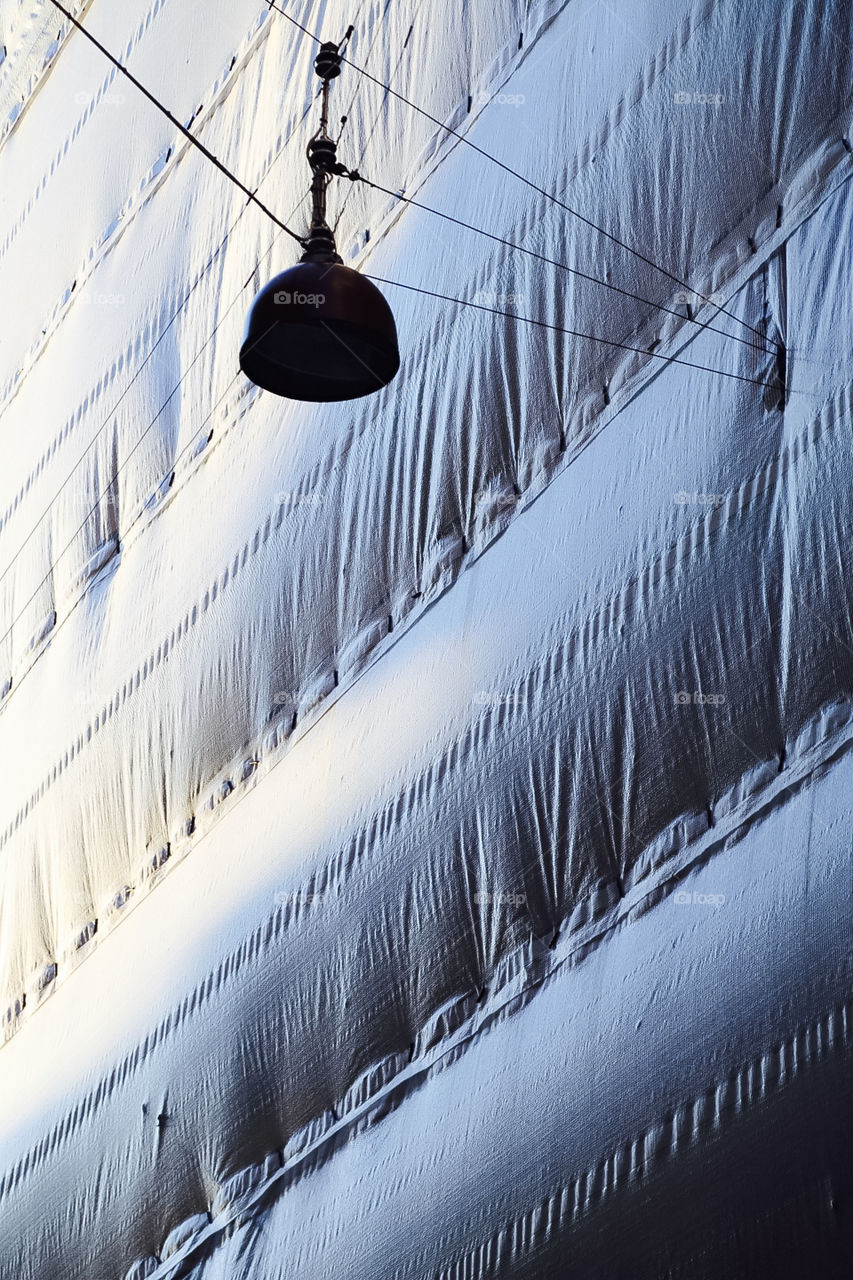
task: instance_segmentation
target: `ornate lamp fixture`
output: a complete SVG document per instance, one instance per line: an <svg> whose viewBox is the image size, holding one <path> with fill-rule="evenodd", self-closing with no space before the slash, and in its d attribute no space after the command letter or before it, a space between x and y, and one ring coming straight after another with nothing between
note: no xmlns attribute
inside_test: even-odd
<svg viewBox="0 0 853 1280"><path fill-rule="evenodd" d="M322 106L320 127L309 143L307 153L312 173L312 221L301 262L273 278L258 294L251 307L240 353L240 367L253 383L282 397L311 402L331 402L356 398L376 392L393 380L400 362L394 317L382 293L358 272L343 265L326 218L326 192L332 176L348 172L337 160L337 144L328 132L329 83L341 73L341 45L322 43L314 67L322 82Z"/></svg>

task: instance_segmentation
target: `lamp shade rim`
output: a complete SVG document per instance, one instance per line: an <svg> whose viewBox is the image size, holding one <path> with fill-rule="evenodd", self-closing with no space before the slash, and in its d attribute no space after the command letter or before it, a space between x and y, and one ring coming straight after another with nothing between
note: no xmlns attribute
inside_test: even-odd
<svg viewBox="0 0 853 1280"><path fill-rule="evenodd" d="M281 272L259 291L250 310L240 354L240 368L259 387L286 398L318 402L352 399L375 393L394 379L400 364L395 322L387 300L370 280L342 264L306 261Z"/></svg>

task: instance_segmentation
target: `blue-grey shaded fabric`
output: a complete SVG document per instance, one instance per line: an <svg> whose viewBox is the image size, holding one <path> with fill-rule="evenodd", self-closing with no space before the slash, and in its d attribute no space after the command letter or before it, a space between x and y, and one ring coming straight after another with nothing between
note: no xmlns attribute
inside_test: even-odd
<svg viewBox="0 0 853 1280"><path fill-rule="evenodd" d="M671 280L346 67L333 89L344 159L378 182L637 295L630 299L357 185L337 184L331 200L343 259L369 273L638 348L633 352L382 285L397 317L403 367L382 394L340 406L287 403L256 390L237 372L237 348L251 296L296 250L43 2L0 6L0 183L2 187L0 357L0 1019L0 1277L213 1277L746 1276L850 1273L851 665L851 13L849 3L518 3L460 6L397 0L361 6L351 59L677 277ZM77 7L85 22L290 224L305 230L306 143L316 126L311 43L264 3L100 2ZM337 1L291 12L335 40L355 15Z"/></svg>

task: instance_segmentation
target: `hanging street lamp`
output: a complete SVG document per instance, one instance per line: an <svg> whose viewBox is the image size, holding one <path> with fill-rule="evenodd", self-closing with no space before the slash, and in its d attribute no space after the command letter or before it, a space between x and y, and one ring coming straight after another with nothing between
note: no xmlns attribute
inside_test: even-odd
<svg viewBox="0 0 853 1280"><path fill-rule="evenodd" d="M308 402L335 402L372 394L388 384L398 372L400 361L394 317L386 300L373 283L353 269L344 266L337 252L333 233L326 220L326 192L333 175L348 172L336 158L337 144L328 132L329 83L341 73L341 46L324 42L315 61L315 71L322 81L322 107L320 127L309 143L307 153L312 175L313 218L301 262L273 278L257 295L251 307L240 353L240 368L258 386L280 396Z"/></svg>

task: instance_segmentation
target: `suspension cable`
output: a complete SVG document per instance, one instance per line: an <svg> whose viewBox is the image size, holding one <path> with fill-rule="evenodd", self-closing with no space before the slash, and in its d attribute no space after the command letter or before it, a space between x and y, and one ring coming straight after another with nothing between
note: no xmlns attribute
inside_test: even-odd
<svg viewBox="0 0 853 1280"><path fill-rule="evenodd" d="M50 0L51 4L65 16L117 69L124 76L172 123L174 127L235 185L283 231L298 243L303 246L303 237L289 227L274 214L264 203L259 200L254 192L245 184L212 152L150 91L58 0Z"/></svg>
<svg viewBox="0 0 853 1280"><path fill-rule="evenodd" d="M710 331L757 351L775 357L777 351L730 333L707 322L703 323L690 315L686 316L672 308L632 292L610 282L483 229L411 197L385 187L365 177L356 169L343 174L354 182L359 182L392 198L408 204L530 257L591 282L623 296Z"/></svg>
<svg viewBox="0 0 853 1280"><path fill-rule="evenodd" d="M766 336L760 330L712 299L700 293L675 274L601 226L478 145L465 135L443 122L419 105L412 101L348 58L343 58L348 65L389 94L494 164L623 249L658 271L681 287L750 331L766 342ZM268 6L311 39L320 43L320 38L272 0L268 0Z"/></svg>
<svg viewBox="0 0 853 1280"><path fill-rule="evenodd" d="M644 348L637 347L615 340L579 331L465 299L451 296L407 283L389 279L363 272L365 277L379 283L466 307L472 308L546 329L564 335L580 338L666 362L676 364L778 391L778 382L769 383L760 379L719 369Z"/></svg>

